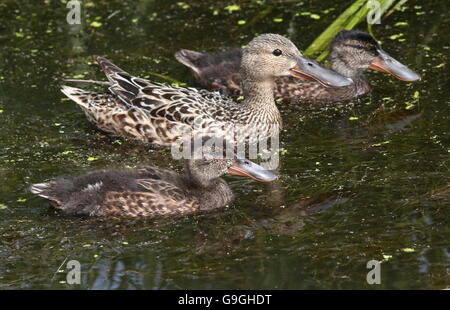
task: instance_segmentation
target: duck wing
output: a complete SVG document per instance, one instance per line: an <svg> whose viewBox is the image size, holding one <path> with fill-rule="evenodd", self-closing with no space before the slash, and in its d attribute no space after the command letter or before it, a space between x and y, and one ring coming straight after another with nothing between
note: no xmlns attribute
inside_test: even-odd
<svg viewBox="0 0 450 310"><path fill-rule="evenodd" d="M176 87L153 82L133 76L116 66L106 59L98 56L94 57L100 64L108 79L112 84L109 88L110 92L116 96L130 108L138 108L148 113L151 118L192 125L196 117L201 117L203 122L216 121L230 121L232 117L230 114L236 104L226 97L221 96L219 93L192 88Z"/></svg>
<svg viewBox="0 0 450 310"><path fill-rule="evenodd" d="M200 209L199 202L194 198L190 197L181 189L175 185L160 179L151 178L149 179L138 179L133 181L139 187L134 191L115 192L113 191L106 193L104 202L102 203L101 212L102 216L118 215L135 216L133 217L144 216L149 216L172 215L192 213Z"/></svg>

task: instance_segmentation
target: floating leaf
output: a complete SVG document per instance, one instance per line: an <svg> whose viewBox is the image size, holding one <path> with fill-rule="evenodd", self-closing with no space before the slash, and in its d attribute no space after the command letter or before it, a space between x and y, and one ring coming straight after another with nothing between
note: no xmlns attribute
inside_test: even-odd
<svg viewBox="0 0 450 310"><path fill-rule="evenodd" d="M404 251L402 252L410 253L415 252L415 249L411 248L404 248L400 250Z"/></svg>
<svg viewBox="0 0 450 310"><path fill-rule="evenodd" d="M312 14L311 13L310 18L318 20L316 19L320 19L320 15L316 14Z"/></svg>
<svg viewBox="0 0 450 310"><path fill-rule="evenodd" d="M87 160L90 161L94 161L99 159L95 157L94 157L88 157Z"/></svg>
<svg viewBox="0 0 450 310"><path fill-rule="evenodd" d="M242 25L246 24L246 21L244 20L240 20L236 23L239 25Z"/></svg>
<svg viewBox="0 0 450 310"><path fill-rule="evenodd" d="M189 8L190 6L190 5L184 2L177 2L177 5L183 9L185 9L185 10Z"/></svg>
<svg viewBox="0 0 450 310"><path fill-rule="evenodd" d="M90 26L96 28L101 27L102 25L102 23L97 21L94 21L90 23Z"/></svg>
<svg viewBox="0 0 450 310"><path fill-rule="evenodd" d="M408 110L409 110L415 107L415 104L414 103L406 102L406 106L405 109Z"/></svg>
<svg viewBox="0 0 450 310"><path fill-rule="evenodd" d="M392 258L394 256L390 255L387 255L383 254L383 259L387 261L388 260Z"/></svg>
<svg viewBox="0 0 450 310"><path fill-rule="evenodd" d="M388 141L386 141L378 143L372 144L372 147L376 147L386 144L390 143L389 139Z"/></svg>
<svg viewBox="0 0 450 310"><path fill-rule="evenodd" d="M353 121L354 120L358 120L359 118L355 116L351 116L353 117L348 117L350 118L348 119Z"/></svg>
<svg viewBox="0 0 450 310"><path fill-rule="evenodd" d="M238 5L228 5L230 6L226 6L224 9L228 11L228 13L232 13L232 12L240 10L240 6Z"/></svg>
<svg viewBox="0 0 450 310"><path fill-rule="evenodd" d="M390 36L389 39L394 40L395 40L405 35L402 33L398 33L400 34L395 34Z"/></svg>
<svg viewBox="0 0 450 310"><path fill-rule="evenodd" d="M283 18L274 18L273 21L277 23L279 23L283 22Z"/></svg>

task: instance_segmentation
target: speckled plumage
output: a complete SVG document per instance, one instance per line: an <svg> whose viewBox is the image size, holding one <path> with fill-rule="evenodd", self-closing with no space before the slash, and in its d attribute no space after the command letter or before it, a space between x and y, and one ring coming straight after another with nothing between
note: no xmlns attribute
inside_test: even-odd
<svg viewBox="0 0 450 310"><path fill-rule="evenodd" d="M218 177L209 180L207 184L199 184L188 175L181 175L170 170L153 167L142 167L134 169L124 169L98 170L84 175L73 177L59 177L47 183L35 184L31 186L31 192L49 200L55 208L59 209L64 215L101 216L149 217L154 216L187 214L202 210L209 210L222 207L233 199L233 193L226 183Z"/></svg>

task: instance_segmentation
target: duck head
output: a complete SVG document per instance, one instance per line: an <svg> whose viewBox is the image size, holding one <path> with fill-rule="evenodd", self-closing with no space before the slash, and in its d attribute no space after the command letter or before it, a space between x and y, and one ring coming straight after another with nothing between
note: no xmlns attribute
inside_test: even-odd
<svg viewBox="0 0 450 310"><path fill-rule="evenodd" d="M187 173L193 182L202 187L207 187L216 179L226 174L241 176L251 178L259 182L270 182L275 180L278 176L269 170L267 170L261 166L254 163L249 160L236 156L232 159L206 159L206 158L194 160L186 160L186 167Z"/></svg>
<svg viewBox="0 0 450 310"><path fill-rule="evenodd" d="M196 139L191 140L190 151L190 159L185 159L185 169L189 178L195 183L203 187L207 187L214 180L226 174L248 177L260 182L269 182L275 180L278 176L265 168L237 155L235 145L228 143L220 138L214 137L203 137Z"/></svg>
<svg viewBox="0 0 450 310"><path fill-rule="evenodd" d="M273 80L277 77L282 76L292 76L299 79L311 80L315 80L328 87L340 87L352 84L352 80L341 75L331 70L322 67L316 62L304 57L294 44L288 39L282 36L275 34L263 34L253 39L243 51L241 66L241 73L243 80L262 81Z"/></svg>
<svg viewBox="0 0 450 310"><path fill-rule="evenodd" d="M401 80L411 82L421 79L419 75L383 51L376 40L368 33L356 30L343 30L338 33L331 43L331 50L330 57L332 64L332 68L337 72L348 77L353 77L358 75L368 68L377 71L390 74Z"/></svg>

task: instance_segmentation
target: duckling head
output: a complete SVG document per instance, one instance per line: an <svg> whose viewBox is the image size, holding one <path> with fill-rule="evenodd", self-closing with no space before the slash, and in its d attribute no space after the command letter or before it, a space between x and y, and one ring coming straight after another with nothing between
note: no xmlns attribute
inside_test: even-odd
<svg viewBox="0 0 450 310"><path fill-rule="evenodd" d="M237 156L232 159L206 159L188 160L186 166L187 174L193 182L202 187L208 187L215 180L226 174L248 177L260 182L270 182L278 178L278 176L269 170L267 170L261 166L249 160Z"/></svg>
<svg viewBox="0 0 450 310"><path fill-rule="evenodd" d="M376 71L390 74L398 79L406 81L415 81L420 79L419 75L383 51L376 40L369 34L365 32L357 30L342 30L336 35L331 44L331 50L330 57L332 64L332 68L337 72L348 77L353 77L362 74L363 71L369 68Z"/></svg>
<svg viewBox="0 0 450 310"><path fill-rule="evenodd" d="M277 175L261 166L241 157L235 153L235 149L233 145L224 143L218 138L202 138L202 145L190 145L193 151L190 158L185 160L185 169L190 180L194 183L202 187L208 187L215 180L226 174L248 177L260 182L269 182L276 179ZM224 149L228 146L230 149Z"/></svg>

